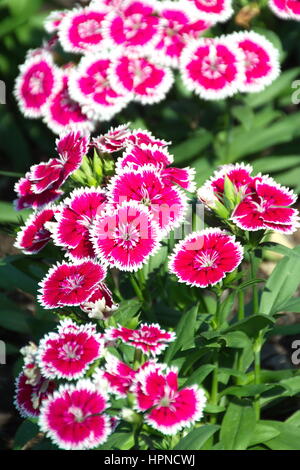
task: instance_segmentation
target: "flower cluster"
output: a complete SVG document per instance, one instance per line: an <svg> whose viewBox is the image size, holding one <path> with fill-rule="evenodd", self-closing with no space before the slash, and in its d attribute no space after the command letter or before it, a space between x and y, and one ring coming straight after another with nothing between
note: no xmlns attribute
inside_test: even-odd
<svg viewBox="0 0 300 470"><path fill-rule="evenodd" d="M237 164L233 165L224 165L221 169L216 171L209 181L206 182L198 191L198 197L210 210L214 211L220 216L233 223L242 230L247 231L254 231L271 229L277 232L289 234L294 232L299 226L299 218L297 209L290 207L296 202L297 198L296 194L289 189L280 185L267 175L252 175L253 170L251 165Z"/></svg>
<svg viewBox="0 0 300 470"><path fill-rule="evenodd" d="M181 0L177 2L149 0L93 0L89 6L51 13L45 23L45 28L53 37L40 48L29 51L24 64L20 68L20 74L16 82L15 93L22 112L29 118L42 118L52 131L58 134L67 130L78 130L84 135L94 130L97 122L109 121L133 100L144 105L157 103L165 98L174 81L174 72L178 69L186 86L204 99L222 99L237 92L258 92L272 82L279 75L279 61L277 49L263 36L253 32L235 33L227 36L215 37L211 29L216 23L227 21L233 13L231 0ZM74 54L74 59L60 66L66 54Z"/></svg>
<svg viewBox="0 0 300 470"><path fill-rule="evenodd" d="M155 358L175 339L174 333L165 331L155 324L151 325L142 324L138 330L130 330L121 326L97 333L95 325L89 324L79 325L68 319L60 321L57 332L53 332L42 338L38 346L31 344L22 350L25 357L23 369L16 382L16 393L15 402L22 415L26 417L36 417L41 430L60 448L74 450L95 448L104 443L122 420L140 419L165 435L172 435L193 424L201 419L206 402L205 392L196 385L185 387L178 387L178 370L174 367L169 368L164 364L157 363L156 359L146 359L149 354ZM135 350L141 350L144 354L138 364L128 364L109 352L106 347L117 343L118 338L124 339ZM125 405L116 413L116 398L125 398Z"/></svg>
<svg viewBox="0 0 300 470"><path fill-rule="evenodd" d="M16 208L30 207L36 210L28 219L17 235L16 246L28 254L38 253L51 241L64 252L67 258L51 268L40 284L39 302L46 309L61 308L65 306L77 306L91 318L102 319L112 314L117 307L105 282L108 267L126 271L138 271L160 247L162 239L172 230L183 222L188 205L185 190L195 191L194 172L189 168L172 167L173 156L168 151L167 142L155 138L149 132L140 130L131 131L128 126L123 125L101 136L94 138L92 142L76 133L67 134L56 142L59 157L33 166L27 174L16 185L17 198ZM102 186L74 188L59 204L54 204L53 199L64 196L63 185L69 176L74 177L80 164L88 158L84 155L91 146L95 152L108 156L115 167L115 175L102 181ZM113 159L114 152L121 152L119 158ZM67 185L72 185L70 178Z"/></svg>

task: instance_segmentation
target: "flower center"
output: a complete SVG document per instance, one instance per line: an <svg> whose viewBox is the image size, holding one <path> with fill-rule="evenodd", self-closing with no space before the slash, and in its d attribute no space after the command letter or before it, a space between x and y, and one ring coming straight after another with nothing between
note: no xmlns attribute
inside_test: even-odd
<svg viewBox="0 0 300 470"><path fill-rule="evenodd" d="M68 341L70 342L65 343L62 348L60 352L60 357L65 360L70 360L68 359L76 360L80 359L80 358L82 354L82 346L78 344L73 341Z"/></svg>
<svg viewBox="0 0 300 470"><path fill-rule="evenodd" d="M194 262L196 269L201 269L210 267L212 268L216 267L216 262L218 258L218 252L213 250L214 251L209 251L198 253L196 257L195 258Z"/></svg>
<svg viewBox="0 0 300 470"><path fill-rule="evenodd" d="M71 406L68 411L69 411L69 413L73 415L76 422L79 423L83 422L85 420L85 416L81 408L75 406Z"/></svg>
<svg viewBox="0 0 300 470"><path fill-rule="evenodd" d="M83 39L87 38L91 36L101 34L101 26L96 20L92 19L91 19L84 22L79 25L78 30L79 36Z"/></svg>
<svg viewBox="0 0 300 470"><path fill-rule="evenodd" d="M223 59L217 56L213 53L206 57L204 59L202 63L201 70L203 75L209 79L217 79L221 77L226 71L227 65L223 60Z"/></svg>
<svg viewBox="0 0 300 470"><path fill-rule="evenodd" d="M33 95L37 95L42 93L44 92L44 88L43 84L45 76L43 72L39 71L34 74L36 75L32 75L29 80L29 86L30 90Z"/></svg>
<svg viewBox="0 0 300 470"><path fill-rule="evenodd" d="M120 226L116 229L114 234L114 238L118 245L126 249L131 249L135 247L138 243L140 239L140 234L136 226L128 224L120 224Z"/></svg>
<svg viewBox="0 0 300 470"><path fill-rule="evenodd" d="M68 277L64 280L61 283L61 288L70 293L75 290L80 288L81 287L85 277L79 274L75 274Z"/></svg>
<svg viewBox="0 0 300 470"><path fill-rule="evenodd" d="M136 35L136 34L141 28L143 24L143 15L138 13L136 13L125 19L124 23L126 35L127 39L130 39Z"/></svg>
<svg viewBox="0 0 300 470"><path fill-rule="evenodd" d="M257 55L254 52L250 51L244 50L245 58L245 66L247 70L251 69L250 70L255 68L259 63L259 59Z"/></svg>

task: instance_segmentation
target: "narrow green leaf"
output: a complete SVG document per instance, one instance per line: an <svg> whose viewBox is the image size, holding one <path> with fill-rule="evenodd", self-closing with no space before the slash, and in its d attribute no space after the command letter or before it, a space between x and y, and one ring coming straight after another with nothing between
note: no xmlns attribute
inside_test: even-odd
<svg viewBox="0 0 300 470"><path fill-rule="evenodd" d="M175 446L173 450L200 450L209 438L214 435L219 428L219 426L215 425L205 425L192 431L186 436Z"/></svg>

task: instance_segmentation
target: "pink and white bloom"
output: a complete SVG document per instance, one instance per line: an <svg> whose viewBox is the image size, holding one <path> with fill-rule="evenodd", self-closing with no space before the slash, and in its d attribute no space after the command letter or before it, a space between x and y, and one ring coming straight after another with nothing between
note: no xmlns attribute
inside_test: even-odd
<svg viewBox="0 0 300 470"><path fill-rule="evenodd" d="M19 249L26 254L35 254L42 250L48 243L51 239L51 235L50 231L46 229L45 224L53 219L55 213L53 208L49 207L37 213L32 214L27 220L25 225L21 228L17 235L16 241L14 246Z"/></svg>
<svg viewBox="0 0 300 470"><path fill-rule="evenodd" d="M81 310L86 313L87 313L89 318L103 320L111 316L118 308L118 304L115 303L113 299L112 293L105 283L101 282L98 286L92 295L87 301L80 305Z"/></svg>
<svg viewBox="0 0 300 470"><path fill-rule="evenodd" d="M92 363L103 356L104 348L104 341L96 330L96 326L91 324L85 324L75 328L76 324L71 320L67 319L62 321L58 327L57 333L51 332L42 339L39 344L38 361L43 376L49 379L59 379L74 380L82 377Z"/></svg>
<svg viewBox="0 0 300 470"><path fill-rule="evenodd" d="M55 388L55 383L44 378L40 377L39 381L34 385L30 384L27 376L22 371L16 379L15 388L15 397L14 401L15 405L22 417L26 418L31 417L37 417L40 412L40 408L42 401L46 399L49 394L52 393Z"/></svg>
<svg viewBox="0 0 300 470"><path fill-rule="evenodd" d="M171 144L171 142L168 142L162 139L161 139L154 137L150 131L142 129L137 129L132 131L130 136L128 138L128 142L138 146L142 144L147 144L156 145L159 147L165 147Z"/></svg>
<svg viewBox="0 0 300 470"><path fill-rule="evenodd" d="M108 52L99 54L89 54L83 57L78 66L71 74L69 84L69 91L72 98L77 102L81 104L84 112L91 118L103 121L111 119L113 115L121 111L128 103L132 99L132 94L127 91L121 92L116 88L113 87L109 76L109 68L111 64L110 55Z"/></svg>
<svg viewBox="0 0 300 470"><path fill-rule="evenodd" d="M240 91L247 92L258 92L263 90L267 86L271 84L278 76L280 72L279 54L277 49L273 46L271 42L262 35L252 31L235 33L230 36L236 42L244 57L245 75L245 80L240 86Z"/></svg>
<svg viewBox="0 0 300 470"><path fill-rule="evenodd" d="M14 201L15 209L18 211L28 208L39 209L46 206L60 197L64 193L60 190L56 189L49 189L43 192L38 194L34 193L32 186L32 182L28 178L30 177L30 173L28 173L16 183L14 189L17 195L17 199Z"/></svg>
<svg viewBox="0 0 300 470"><path fill-rule="evenodd" d="M99 369L96 373L94 377L95 384L96 383L102 380L106 380L108 383L108 390L119 398L126 398L127 395L133 383L133 380L137 372L121 361L115 356L109 353L106 353L105 358L106 360L105 369Z"/></svg>
<svg viewBox="0 0 300 470"><path fill-rule="evenodd" d="M226 177L230 180L240 198L244 197L247 192L250 193L254 190L253 186L256 178L260 178L259 174L255 179L251 174L253 170L252 165L241 163L233 164L224 165L214 172L213 176L201 187L197 190L198 197L207 207L213 209L217 201L223 202L224 198L224 186Z"/></svg>
<svg viewBox="0 0 300 470"><path fill-rule="evenodd" d="M186 197L180 189L174 186L165 185L161 176L153 165L145 165L136 170L130 168L126 168L112 179L109 188L109 201L116 206L124 201L137 201L145 206L153 216L155 220L162 230L166 232L173 229L182 223L187 207L187 201Z"/></svg>
<svg viewBox="0 0 300 470"><path fill-rule="evenodd" d="M113 210L102 214L97 217L91 230L91 234L95 251L100 259L112 266L124 271L136 271L160 248L160 232L158 227L153 218L147 209L135 201L123 202L125 203Z"/></svg>
<svg viewBox="0 0 300 470"><path fill-rule="evenodd" d="M80 167L83 157L88 151L88 138L83 136L78 132L70 132L56 140L56 148L60 158L52 158L47 162L43 162L37 165L31 166L28 178L32 184L31 188L35 194L39 194L50 189L58 189L67 179L70 175Z"/></svg>
<svg viewBox="0 0 300 470"><path fill-rule="evenodd" d="M59 38L63 48L67 52L82 53L87 52L96 52L105 47L105 42L103 36L103 23L107 13L107 7L98 5L100 6L98 8L88 7L71 9L63 18L59 26Z"/></svg>
<svg viewBox="0 0 300 470"><path fill-rule="evenodd" d="M282 186L277 183L270 177L263 176L255 181L255 190L246 194L242 201L237 206L234 210L231 219L236 225L245 230L251 231L271 229L278 232L289 234L295 232L299 224L298 210L291 207L297 200L296 194L287 188Z"/></svg>
<svg viewBox="0 0 300 470"><path fill-rule="evenodd" d="M206 400L204 390L195 385L180 389L178 385L178 369L175 367L167 368L166 365L151 363L139 371L135 377L135 382L132 389L136 399L136 410L145 413L145 420L150 426L166 435L173 435L184 428L189 427L202 418Z"/></svg>
<svg viewBox="0 0 300 470"><path fill-rule="evenodd" d="M117 170L121 171L126 168L131 168L137 170L142 166L151 164L152 165L159 169L163 169L169 165L173 163L174 157L168 151L165 147L160 147L155 144L146 144L142 143L138 145L128 145L126 150L121 157L117 161Z"/></svg>
<svg viewBox="0 0 300 470"><path fill-rule="evenodd" d="M105 442L111 432L110 417L105 412L108 406L108 399L106 393L97 389L95 385L89 380L81 379L75 385L68 384L59 386L61 387L51 395L43 403L39 420L39 425L42 431L56 444L62 449L71 450L80 450L91 449Z"/></svg>
<svg viewBox="0 0 300 470"><path fill-rule="evenodd" d="M44 308L49 309L66 306L75 306L80 305L90 298L99 283L104 280L106 273L106 269L101 265L90 260L83 260L83 261L71 264L63 263L53 266L48 272L45 278L39 283L40 289L39 301Z"/></svg>
<svg viewBox="0 0 300 470"><path fill-rule="evenodd" d="M44 22L44 27L46 31L47 32L51 34L57 32L60 26L61 22L64 17L68 12L68 10L56 10L58 11L53 11L49 14Z"/></svg>
<svg viewBox="0 0 300 470"><path fill-rule="evenodd" d="M132 132L129 128L129 123L122 125L115 128L112 127L106 134L101 135L97 137L92 139L92 146L101 152L106 153L114 153L122 150L126 147L127 141Z"/></svg>
<svg viewBox="0 0 300 470"><path fill-rule="evenodd" d="M121 326L116 327L112 327L106 331L105 338L110 341L115 341L119 339L123 342L140 350L147 355L156 356L162 353L169 344L177 338L174 332L169 332L163 329L157 324L152 324L141 324L140 328L136 330L129 329Z"/></svg>
<svg viewBox="0 0 300 470"><path fill-rule="evenodd" d="M196 7L198 16L208 21L217 22L225 22L233 15L232 0L188 0L188 3L192 3Z"/></svg>
<svg viewBox="0 0 300 470"><path fill-rule="evenodd" d="M42 116L46 105L59 87L59 73L57 68L54 64L51 54L40 49L36 51L30 51L24 64L20 66L20 74L16 81L14 93L22 112L26 117L33 118L38 118Z"/></svg>
<svg viewBox="0 0 300 470"><path fill-rule="evenodd" d="M283 19L291 19L300 21L300 4L299 0L269 0L269 5L273 12L278 16Z"/></svg>
<svg viewBox="0 0 300 470"><path fill-rule="evenodd" d="M203 38L196 41L191 41L183 51L181 58L181 72L183 81L185 85L189 90L193 91L203 99L208 100L212 100L223 99L236 93L245 79L244 61L242 52L232 40L228 37L222 37L220 38Z"/></svg>
<svg viewBox="0 0 300 470"><path fill-rule="evenodd" d="M243 249L240 243L234 240L236 238L217 228L210 228L197 232L193 232L176 245L173 253L170 258L169 265L170 272L176 275L180 282L184 283L191 286L195 286L203 288L214 285L221 281L227 274L235 270L241 262L243 258Z"/></svg>
<svg viewBox="0 0 300 470"><path fill-rule="evenodd" d="M56 216L57 222L55 229L54 238L57 245L67 248L70 256L74 259L82 259L88 257L95 258L95 253L90 238L90 229L97 214L104 210L107 200L105 191L101 189L91 188L76 188L64 202Z"/></svg>
<svg viewBox="0 0 300 470"><path fill-rule="evenodd" d="M159 18L155 11L155 2L148 0L130 0L122 3L120 9L113 10L107 17L104 28L104 35L109 41L112 47L119 46L132 52L137 51L144 53L148 51L158 40L159 24Z"/></svg>
<svg viewBox="0 0 300 470"><path fill-rule="evenodd" d="M61 134L70 131L79 131L82 135L87 135L93 131L95 127L95 122L86 115L79 104L70 97L68 86L69 82L70 70L64 72L61 78L60 85L57 91L47 103L44 112L44 121L53 132L57 134Z"/></svg>
<svg viewBox="0 0 300 470"><path fill-rule="evenodd" d="M174 2L167 0L158 4L158 9L161 20L160 39L155 47L153 54L162 65L174 67L178 67L181 54L184 48L190 40L199 38L203 32L207 30L211 25L211 24L201 19L195 20L195 16L189 11L191 10L190 6L186 1Z"/></svg>
<svg viewBox="0 0 300 470"><path fill-rule="evenodd" d="M143 104L153 104L163 100L173 84L174 78L170 69L166 67L157 64L151 59L144 57L136 57L124 54L125 55L116 56L113 60L109 72L109 79L112 86L118 93L126 94L131 93L134 101L137 101Z"/></svg>

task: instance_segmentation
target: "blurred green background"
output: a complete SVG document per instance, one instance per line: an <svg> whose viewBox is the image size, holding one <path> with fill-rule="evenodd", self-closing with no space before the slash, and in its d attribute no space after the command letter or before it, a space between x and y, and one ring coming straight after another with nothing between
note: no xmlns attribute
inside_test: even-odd
<svg viewBox="0 0 300 470"><path fill-rule="evenodd" d="M108 127L129 121L136 127L148 128L157 136L173 142L172 149L177 166L195 166L198 185L202 184L219 164L243 161L252 163L255 170L271 174L278 182L291 187L300 193L300 119L299 106L291 100L297 89L293 88L293 82L300 78L300 24L293 21L283 21L275 17L262 0L259 12L247 26L265 35L281 50L282 73L278 79L262 93L249 95L238 95L226 101L204 102L184 89L179 77L165 101L155 106L143 106L133 103L112 122L99 127L99 132L105 131ZM49 10L76 4L72 1L28 0L0 0L0 79L6 83L6 104L0 106L0 328L0 338L7 342L8 364L0 366L0 447L10 447L13 434L20 420L11 403L14 376L20 366L19 348L30 340L34 340L50 329L52 317L39 311L33 300L36 293L37 282L44 275L36 257L29 258L19 254L13 248L13 239L10 235L20 222L21 215L14 212L11 202L14 197L13 186L18 176L26 172L30 165L53 156L56 138L40 120L25 119L18 110L13 94L14 81L18 73L18 66L23 62L27 50L39 46L45 36L42 27L43 21ZM255 2L234 1L236 15L226 24L217 26L213 31L216 35L242 29L241 23L242 7ZM298 325L292 334L299 330Z"/></svg>

